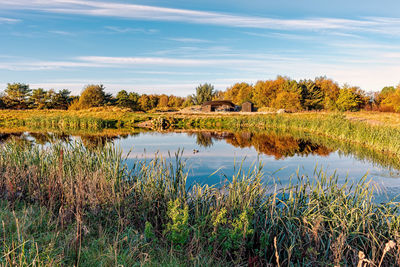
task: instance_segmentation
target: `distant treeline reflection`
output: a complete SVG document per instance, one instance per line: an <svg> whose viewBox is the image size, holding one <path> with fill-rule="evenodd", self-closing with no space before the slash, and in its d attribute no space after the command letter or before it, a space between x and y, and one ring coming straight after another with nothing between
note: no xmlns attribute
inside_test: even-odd
<svg viewBox="0 0 400 267"><path fill-rule="evenodd" d="M191 135L195 134L197 138L196 143L200 146L205 147L209 147L213 145L213 140L224 140L228 143L236 147L244 148L246 147L250 148L252 147L258 152L266 155L273 156L277 159L281 159L287 157L292 157L296 155L305 156L312 154L313 155L326 156L330 154L333 150L321 145L308 140L298 139L289 135L280 135L276 133L261 133L239 132L234 133L230 132L214 132L211 131L207 132L203 132L187 133Z"/></svg>
<svg viewBox="0 0 400 267"><path fill-rule="evenodd" d="M23 144L29 145L34 143L44 145L59 142L64 142L66 143L73 142L73 136L68 134L62 133L55 133L21 132L17 132L15 133L0 133L0 144L5 142L14 141L18 143ZM101 135L82 134L77 136L81 140L83 145L88 149L103 147L108 143L110 143L115 140L129 138L127 137L131 136L135 134Z"/></svg>
<svg viewBox="0 0 400 267"><path fill-rule="evenodd" d="M246 132L240 131L236 132L224 131L192 131L194 130L176 131L185 134L195 137L198 145L205 148L212 147L217 140L223 140L233 146L243 148L253 148L258 152L265 155L272 156L276 159L282 159L287 157L316 155L321 156L327 156L331 153L337 151L338 155L352 156L360 160L371 162L380 166L392 169L400 170L400 159L398 155L386 153L350 142L346 142L322 136L308 134L301 131L281 131L276 129L271 131L251 132ZM13 141L25 145L31 145L34 143L44 145L59 142L73 142L77 137L81 140L83 145L88 149L101 148L107 144L119 139L124 139L139 135L141 131L128 133L124 132L113 132L93 134L91 133L82 133L72 134L56 132L52 133L40 132L21 132L4 133L0 133L0 144L6 142Z"/></svg>

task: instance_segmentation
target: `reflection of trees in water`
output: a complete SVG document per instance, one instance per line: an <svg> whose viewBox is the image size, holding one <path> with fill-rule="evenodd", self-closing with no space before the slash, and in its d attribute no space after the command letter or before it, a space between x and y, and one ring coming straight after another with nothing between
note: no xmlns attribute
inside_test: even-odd
<svg viewBox="0 0 400 267"><path fill-rule="evenodd" d="M15 139L22 138L23 134L23 132L19 132L15 133L0 133L0 144L3 143L9 142L11 140Z"/></svg>
<svg viewBox="0 0 400 267"><path fill-rule="evenodd" d="M277 160L286 157L292 157L296 155L306 156L311 154L315 155L326 156L330 154L333 151L322 145L317 144L310 141L301 139L297 139L292 136L286 135L287 136L279 135L274 133L264 134L265 133L260 134L254 133L256 134L243 133L245 134L236 133L238 134L233 134L232 138L228 138L227 142L235 146L244 147L254 147L258 152L274 156Z"/></svg>
<svg viewBox="0 0 400 267"><path fill-rule="evenodd" d="M30 146L34 143L32 141L28 139L29 136L25 134L23 133L25 132L17 132L15 133L0 133L0 144L5 143L13 142L19 145L26 146Z"/></svg>
<svg viewBox="0 0 400 267"><path fill-rule="evenodd" d="M273 156L277 159L280 159L284 157L291 157L297 155L301 155L303 156L311 154L316 155L325 156L329 155L332 151L326 147L307 140L297 139L289 135L281 135L274 133L254 133L244 132L240 133L220 132L197 132L197 144L204 147L208 147L213 145L213 139L224 139L228 143L236 147L244 148L245 147L253 147L260 153Z"/></svg>
<svg viewBox="0 0 400 267"><path fill-rule="evenodd" d="M49 132L31 132L27 133L21 132L14 133L0 133L0 143L12 142L25 143L30 145L34 143L42 145L55 143L57 142L70 143L73 139L73 135L68 134L60 132L53 133ZM85 147L89 148L93 148L104 147L107 143L111 143L118 139L125 139L131 136L137 135L137 133L132 134L104 135L78 135L82 142Z"/></svg>
<svg viewBox="0 0 400 267"><path fill-rule="evenodd" d="M196 134L196 142L199 146L204 147L210 147L214 145L211 134L209 134L209 132L200 133L202 132Z"/></svg>
<svg viewBox="0 0 400 267"><path fill-rule="evenodd" d="M81 135L80 138L84 146L89 149L100 148L104 147L106 144L111 143L116 139L120 138L118 137L120 136L107 136L87 135Z"/></svg>
<svg viewBox="0 0 400 267"><path fill-rule="evenodd" d="M133 133L135 134L129 134L109 135L83 135L79 136L84 146L89 149L100 148L104 147L105 146L110 143L114 143L115 140L124 139L128 138L128 137L137 135L137 133Z"/></svg>
<svg viewBox="0 0 400 267"><path fill-rule="evenodd" d="M37 144L39 144L43 145L47 143L52 143L54 140L53 136L51 134L47 133L36 133L32 132L28 134L34 138L34 142Z"/></svg>
<svg viewBox="0 0 400 267"><path fill-rule="evenodd" d="M40 132L30 132L29 135L30 136L33 138L34 138L34 143L44 145L48 143L63 142L68 143L72 140L70 135L63 133L58 133Z"/></svg>
<svg viewBox="0 0 400 267"><path fill-rule="evenodd" d="M72 136L68 134L64 133L54 133L53 136L54 136L54 140L56 141L65 142L63 143L68 143L72 141Z"/></svg>

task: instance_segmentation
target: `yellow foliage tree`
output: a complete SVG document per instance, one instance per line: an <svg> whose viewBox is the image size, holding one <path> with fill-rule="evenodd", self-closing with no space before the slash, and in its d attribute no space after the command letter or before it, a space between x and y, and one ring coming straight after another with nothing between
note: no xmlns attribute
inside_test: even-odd
<svg viewBox="0 0 400 267"><path fill-rule="evenodd" d="M282 91L277 94L276 98L272 100L271 105L273 107L277 109L283 109L291 111L297 111L302 109L302 107L300 101L300 96L298 93L294 92L286 91Z"/></svg>
<svg viewBox="0 0 400 267"><path fill-rule="evenodd" d="M253 86L248 84L248 83L243 82L241 83L237 83L232 86L232 87L228 88L224 95L224 99L226 99L230 100L234 103L239 105L243 103L244 102L252 100L253 96Z"/></svg>

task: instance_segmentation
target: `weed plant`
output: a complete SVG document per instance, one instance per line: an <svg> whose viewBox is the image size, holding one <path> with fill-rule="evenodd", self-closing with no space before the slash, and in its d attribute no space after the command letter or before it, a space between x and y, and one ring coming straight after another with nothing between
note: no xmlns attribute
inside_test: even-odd
<svg viewBox="0 0 400 267"><path fill-rule="evenodd" d="M219 187L196 184L190 187L186 186L187 170L179 154L167 160L159 158L149 161L137 161L129 168L120 149L112 146L88 150L81 143L59 144L48 147L36 145L26 146L16 143L8 143L0 146L0 244L0 264L5 266L26 265L46 266L63 265L91 266L96 265L113 266L157 265L210 266L357 266L387 266L400 265L400 230L399 203L392 201L385 203L377 203L374 198L376 188L364 177L355 183L338 183L338 176L327 176L324 172L316 171L313 176L296 176L288 186L267 188L263 179L262 166L256 165L248 171L240 168Z"/></svg>

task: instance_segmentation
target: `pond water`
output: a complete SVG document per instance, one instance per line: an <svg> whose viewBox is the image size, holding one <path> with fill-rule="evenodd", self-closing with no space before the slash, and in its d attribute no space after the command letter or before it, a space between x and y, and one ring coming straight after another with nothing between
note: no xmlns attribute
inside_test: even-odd
<svg viewBox="0 0 400 267"><path fill-rule="evenodd" d="M89 148L112 142L123 150L124 154L128 155L128 165L139 159L153 159L156 153L166 159L174 155L179 149L189 171L188 184L196 183L214 185L233 175L240 165L246 170L258 163L262 163L266 181L270 180L269 177L279 178L283 186L289 182L290 177L296 177L296 173L313 176L315 169L322 170L329 174L337 173L342 181L346 177L357 180L366 175L392 195L400 192L400 175L398 163L390 161L389 155L377 154L364 148L359 148L353 145L336 143L332 140L303 135L276 132L260 133L217 131L145 132L130 134L117 134L104 136L94 135L89 135L74 136L63 134L21 132L12 134L0 134L0 142L6 142L14 138L31 142L47 145L60 140L69 141L80 139Z"/></svg>

